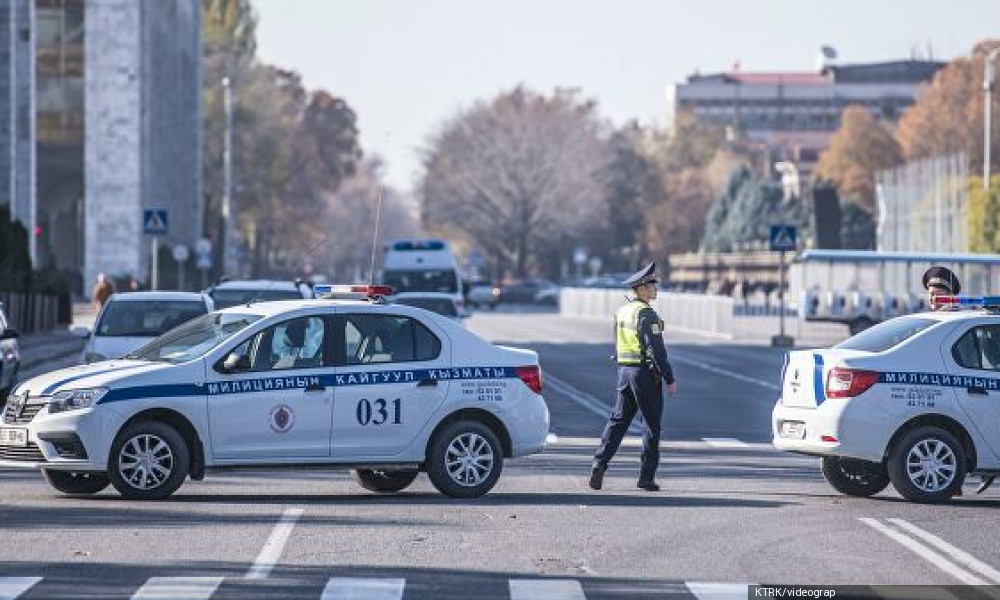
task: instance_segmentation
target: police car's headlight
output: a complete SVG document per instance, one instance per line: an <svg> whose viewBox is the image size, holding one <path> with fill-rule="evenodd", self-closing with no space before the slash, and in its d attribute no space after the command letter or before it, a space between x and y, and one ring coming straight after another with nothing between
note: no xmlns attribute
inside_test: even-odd
<svg viewBox="0 0 1000 600"><path fill-rule="evenodd" d="M70 390L56 393L49 405L49 413L55 413L86 408L93 406L108 392L108 388L91 388L93 389Z"/></svg>

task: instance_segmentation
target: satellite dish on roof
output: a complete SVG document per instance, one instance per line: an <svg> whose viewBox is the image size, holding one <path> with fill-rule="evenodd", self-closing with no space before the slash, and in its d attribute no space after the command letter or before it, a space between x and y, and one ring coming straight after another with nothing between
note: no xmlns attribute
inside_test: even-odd
<svg viewBox="0 0 1000 600"><path fill-rule="evenodd" d="M816 58L816 71L821 72L831 63L837 59L837 52L831 45L822 45Z"/></svg>

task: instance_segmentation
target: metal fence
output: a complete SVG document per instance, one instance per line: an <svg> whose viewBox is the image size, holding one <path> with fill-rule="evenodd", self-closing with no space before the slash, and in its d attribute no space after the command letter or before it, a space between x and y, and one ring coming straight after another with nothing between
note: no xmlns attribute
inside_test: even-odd
<svg viewBox="0 0 1000 600"><path fill-rule="evenodd" d="M960 253L969 251L969 238L967 210L969 173L967 157L964 152L909 162L894 169L877 172L878 218L877 249L883 251L942 252Z"/></svg>
<svg viewBox="0 0 1000 600"><path fill-rule="evenodd" d="M20 333L24 334L50 330L61 324L68 324L72 317L72 307L68 294L64 296L49 294L0 292L0 301L7 316L10 327L17 329Z"/></svg>

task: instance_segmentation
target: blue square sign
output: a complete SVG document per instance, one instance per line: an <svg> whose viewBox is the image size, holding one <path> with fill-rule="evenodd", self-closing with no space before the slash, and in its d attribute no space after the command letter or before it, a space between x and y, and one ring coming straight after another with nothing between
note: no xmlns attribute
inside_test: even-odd
<svg viewBox="0 0 1000 600"><path fill-rule="evenodd" d="M168 232L168 211L165 209L148 209L143 211L143 233L149 235L166 235Z"/></svg>
<svg viewBox="0 0 1000 600"><path fill-rule="evenodd" d="M793 251L797 249L797 230L796 226L780 225L770 227L770 250L775 251Z"/></svg>

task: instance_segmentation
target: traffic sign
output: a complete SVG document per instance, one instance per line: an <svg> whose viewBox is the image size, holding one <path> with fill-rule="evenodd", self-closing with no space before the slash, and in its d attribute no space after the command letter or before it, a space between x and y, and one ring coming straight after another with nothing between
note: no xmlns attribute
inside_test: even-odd
<svg viewBox="0 0 1000 600"><path fill-rule="evenodd" d="M179 244L173 247L173 257L176 262L180 263L184 263L189 259L190 255L189 249L184 244Z"/></svg>
<svg viewBox="0 0 1000 600"><path fill-rule="evenodd" d="M147 209L143 211L143 233L149 235L166 235L168 232L168 211L165 209Z"/></svg>
<svg viewBox="0 0 1000 600"><path fill-rule="evenodd" d="M574 263L578 265L582 265L586 262L588 258L586 248L582 247L578 247L574 250L573 259Z"/></svg>
<svg viewBox="0 0 1000 600"><path fill-rule="evenodd" d="M797 230L796 226L780 225L770 227L770 250L775 251L794 251L797 247Z"/></svg>
<svg viewBox="0 0 1000 600"><path fill-rule="evenodd" d="M212 251L213 247L211 242L212 241L206 238L201 238L195 243L196 259L196 266L198 269L205 270L210 269L212 265Z"/></svg>

